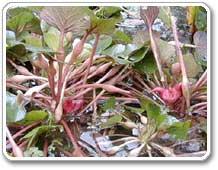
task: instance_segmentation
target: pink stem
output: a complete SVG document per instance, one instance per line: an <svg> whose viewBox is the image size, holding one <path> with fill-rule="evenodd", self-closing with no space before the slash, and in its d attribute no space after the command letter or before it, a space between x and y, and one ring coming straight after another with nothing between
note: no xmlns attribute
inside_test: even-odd
<svg viewBox="0 0 218 170"><path fill-rule="evenodd" d="M178 53L180 65L181 65L182 77L183 84L182 88L183 96L184 96L186 100L186 105L188 109L190 106L190 100L189 83L188 78L187 76L185 64L182 52L180 46L179 38L178 37L176 24L175 17L173 16L171 16L171 20L172 24L173 33L175 41L176 49L177 53Z"/></svg>
<svg viewBox="0 0 218 170"><path fill-rule="evenodd" d="M98 34L96 34L96 37L93 47L90 58L90 62L89 62L85 77L84 76L84 80L83 84L87 84L86 83L90 70L90 68L92 64L94 55L95 55L97 47L99 40L100 35Z"/></svg>

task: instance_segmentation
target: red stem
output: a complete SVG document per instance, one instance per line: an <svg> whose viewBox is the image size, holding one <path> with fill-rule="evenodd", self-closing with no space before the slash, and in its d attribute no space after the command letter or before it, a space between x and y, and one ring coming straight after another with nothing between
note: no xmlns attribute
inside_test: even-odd
<svg viewBox="0 0 218 170"><path fill-rule="evenodd" d="M64 70L60 85L60 89L58 89L57 99L60 99L61 92L63 87L63 83L65 82L65 79L68 74L70 67L69 63L68 66L67 64ZM74 51L72 54L70 63L73 64L78 56L81 54L82 50L81 51L80 53L75 55ZM84 45L89 34L90 33L86 33L80 41L83 42L81 43L83 47Z"/></svg>
<svg viewBox="0 0 218 170"><path fill-rule="evenodd" d="M28 140L23 141L21 144L18 145L20 149L21 147L22 151L24 151L26 146L27 146L28 142Z"/></svg>
<svg viewBox="0 0 218 170"><path fill-rule="evenodd" d="M62 120L59 122L63 125L66 132L71 141L75 148L76 149L80 148L79 147L79 145L78 145L76 140L73 134L72 134L70 129L66 122L63 120Z"/></svg>
<svg viewBox="0 0 218 170"><path fill-rule="evenodd" d="M102 88L109 92L114 93L119 93L125 95L129 95L132 93L130 92L122 89L109 84L98 84L94 83L96 84L89 84L81 85L75 88L77 89L86 88L90 88L88 87L93 88L95 89L96 88Z"/></svg>
<svg viewBox="0 0 218 170"><path fill-rule="evenodd" d="M154 56L157 66L160 76L161 80L161 82L165 84L166 83L164 74L162 68L160 59L159 54L159 50L157 46L157 44L154 38L152 31L152 26L149 26L149 32L151 44L151 46Z"/></svg>
<svg viewBox="0 0 218 170"><path fill-rule="evenodd" d="M48 153L48 141L49 140L45 139L43 149L44 157L47 157Z"/></svg>
<svg viewBox="0 0 218 170"><path fill-rule="evenodd" d="M96 52L97 47L99 40L100 35L98 34L96 34L96 37L93 47L91 54L90 59L86 73L86 75L85 75L83 84L87 84L86 83L90 70L90 68L93 62L93 58Z"/></svg>
<svg viewBox="0 0 218 170"><path fill-rule="evenodd" d="M57 55L57 59L60 61L62 61L60 62L58 64L59 68L58 77L58 94L62 93L61 92L62 86L62 76L63 68L63 64L62 62L64 62L65 57L64 46L64 33L62 30L60 37L59 48L58 52L60 53ZM57 101L59 101L60 95L57 95Z"/></svg>
<svg viewBox="0 0 218 170"><path fill-rule="evenodd" d="M48 74L49 87L50 87L52 97L54 100L56 96L55 93L55 82L54 77L56 73L56 71L53 64L53 61L49 61L49 66L47 70Z"/></svg>
<svg viewBox="0 0 218 170"><path fill-rule="evenodd" d="M62 152L65 153L63 154L69 157L73 157L74 155L71 153L67 151L66 151L62 148L58 146L57 145L57 149Z"/></svg>
<svg viewBox="0 0 218 170"><path fill-rule="evenodd" d="M203 106L207 106L207 102L200 102L202 103L198 103L196 104L191 106L192 109L197 108Z"/></svg>
<svg viewBox="0 0 218 170"><path fill-rule="evenodd" d="M202 75L199 80L195 83L193 91L197 91L195 90L199 88L203 85L204 85L207 79L207 69Z"/></svg>
<svg viewBox="0 0 218 170"><path fill-rule="evenodd" d="M32 124L27 126L14 134L12 137L14 139L15 139L20 136L25 132L35 126L41 122L36 122ZM9 142L8 140L7 143Z"/></svg>
<svg viewBox="0 0 218 170"><path fill-rule="evenodd" d="M66 122L63 120L60 121L60 122L64 127L65 130L72 143L74 147L74 150L73 155L79 157L83 157L85 155L81 149L80 149L79 145L78 145L74 135L72 134L70 129Z"/></svg>
<svg viewBox="0 0 218 170"><path fill-rule="evenodd" d="M180 46L180 44L177 32L177 28L175 18L174 16L171 16L171 20L172 24L173 33L175 41L175 47L179 58L179 62L181 66L182 78L183 85L182 88L183 96L184 96L186 100L186 105L188 109L190 106L190 98L189 85L189 81L187 75L185 64L182 52Z"/></svg>

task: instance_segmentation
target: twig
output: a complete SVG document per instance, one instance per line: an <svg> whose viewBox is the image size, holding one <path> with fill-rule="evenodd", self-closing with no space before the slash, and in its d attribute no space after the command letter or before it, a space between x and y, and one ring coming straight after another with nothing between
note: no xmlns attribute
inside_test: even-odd
<svg viewBox="0 0 218 170"><path fill-rule="evenodd" d="M186 47L191 48L195 48L200 47L192 44L188 44L182 43L180 41L180 46L181 48ZM170 45L171 45L175 46L175 44L176 46L175 41L171 41L167 43Z"/></svg>

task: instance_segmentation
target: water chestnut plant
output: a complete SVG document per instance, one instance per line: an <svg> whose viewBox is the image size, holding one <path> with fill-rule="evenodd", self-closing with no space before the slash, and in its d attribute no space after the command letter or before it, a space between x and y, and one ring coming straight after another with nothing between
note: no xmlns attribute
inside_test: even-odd
<svg viewBox="0 0 218 170"><path fill-rule="evenodd" d="M190 29L181 30L178 20L182 16L175 16L174 10L178 7L163 7L153 6L132 8L123 6L41 6L39 7L17 7L9 8L7 12L6 45L6 114L6 137L5 141L7 155L14 157L148 157L168 157L193 156L201 156L206 153L207 133L207 65L202 59L207 53L206 40L207 30L205 24L205 18L198 19L207 13L199 7L181 7L186 14L185 23ZM163 31L154 29L158 22L162 23L170 33L169 39L164 38ZM191 36L188 42L182 42L181 32ZM188 148L188 144L199 147ZM197 12L194 19L192 15L193 11ZM134 20L125 25L128 20ZM135 26L139 23L140 27Z"/></svg>

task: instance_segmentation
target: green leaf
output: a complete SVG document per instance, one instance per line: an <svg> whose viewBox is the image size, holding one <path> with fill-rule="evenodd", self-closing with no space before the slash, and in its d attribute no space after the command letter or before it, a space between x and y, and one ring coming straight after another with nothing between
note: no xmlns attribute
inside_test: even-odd
<svg viewBox="0 0 218 170"><path fill-rule="evenodd" d="M53 50L47 47L37 47L27 44L22 44L25 46L26 50L30 51L31 52L33 53L29 53L25 56L30 60L31 60L35 58L36 58L38 53L55 53Z"/></svg>
<svg viewBox="0 0 218 170"><path fill-rule="evenodd" d="M101 53L104 55L113 56L117 56L122 55L122 54L125 50L125 45L119 44L115 44L117 45L114 45L108 48Z"/></svg>
<svg viewBox="0 0 218 170"><path fill-rule="evenodd" d="M96 16L94 12L90 10L89 12L91 27L90 25L90 30L92 30L92 33L103 34L109 35L110 34L114 33L115 29L115 24L116 24L121 21L121 17L122 19L120 12L117 7L102 7L98 12L97 10Z"/></svg>
<svg viewBox="0 0 218 170"><path fill-rule="evenodd" d="M110 36L105 35L101 35L99 39L99 41L96 51L96 53L100 54L102 51L109 47L112 43L112 37ZM94 44L94 40L93 41L92 39L91 44Z"/></svg>
<svg viewBox="0 0 218 170"><path fill-rule="evenodd" d="M59 45L59 37L60 33L56 28L52 27L50 27L47 33L46 31L44 34L44 40L45 42L48 46L50 48L54 51L58 51Z"/></svg>
<svg viewBox="0 0 218 170"><path fill-rule="evenodd" d="M93 33L104 34L109 35L107 34L112 34L114 32L115 28L115 24L119 23L118 22L118 20L113 18L107 19L103 19L95 17L92 17L91 20L91 28L94 28L93 32L92 30Z"/></svg>
<svg viewBox="0 0 218 170"><path fill-rule="evenodd" d="M8 78L14 76L16 73L16 69L11 65L7 64L6 71L6 78Z"/></svg>
<svg viewBox="0 0 218 170"><path fill-rule="evenodd" d="M34 47L38 47L41 48L42 46L42 39L40 37L34 36L30 34L29 34L24 37L25 43L26 44Z"/></svg>
<svg viewBox="0 0 218 170"><path fill-rule="evenodd" d="M23 119L17 123L22 124L26 125L31 124L35 122L44 120L48 117L48 113L46 111L40 110L34 110L30 112L29 112L25 115L24 119Z"/></svg>
<svg viewBox="0 0 218 170"><path fill-rule="evenodd" d="M168 28L171 28L171 17L170 19L171 15L170 12L170 8L166 6L163 6L159 7L159 13L158 18L160 18L165 24Z"/></svg>
<svg viewBox="0 0 218 170"><path fill-rule="evenodd" d="M146 110L145 109L134 107L124 105L125 109L126 109L132 112L133 113L141 114L142 113Z"/></svg>
<svg viewBox="0 0 218 170"><path fill-rule="evenodd" d="M112 57L117 63L122 64L129 64L130 62L128 60L128 56L124 56L125 47L126 46L121 44L117 44L115 45L114 45L108 48L101 53L103 55L107 55Z"/></svg>
<svg viewBox="0 0 218 170"><path fill-rule="evenodd" d="M129 56L128 60L132 62L132 63L136 63L142 60L145 56L149 49L149 47L141 47L141 48L136 50L132 52L131 51L131 55L130 53Z"/></svg>
<svg viewBox="0 0 218 170"><path fill-rule="evenodd" d="M10 18L11 18L23 12L32 12L30 10L25 7L17 7L15 8L9 8L7 12L7 14L9 17Z"/></svg>
<svg viewBox="0 0 218 170"><path fill-rule="evenodd" d="M137 48L139 47L134 44L126 44L125 47L125 49L123 53L124 56L128 56L128 60L132 54L133 55L137 56L138 55L134 53L138 53L136 52L140 51L141 47L139 48ZM133 57L134 59L134 56Z"/></svg>
<svg viewBox="0 0 218 170"><path fill-rule="evenodd" d="M16 37L15 32L7 30L6 31L6 42L8 46L13 46L14 42L16 41Z"/></svg>
<svg viewBox="0 0 218 170"><path fill-rule="evenodd" d="M17 33L15 34L18 35L24 31L29 31L33 33L40 34L41 36L42 32L40 26L40 21L33 12L33 11L27 8L22 7L18 7L16 8L12 8L7 11L7 15L9 16L7 20L7 27L8 29L13 31Z"/></svg>
<svg viewBox="0 0 218 170"><path fill-rule="evenodd" d="M146 109L148 118L152 119L157 120L157 118L160 114L161 108L156 105L150 102L149 101L146 105Z"/></svg>
<svg viewBox="0 0 218 170"><path fill-rule="evenodd" d="M32 11L37 13L37 14L41 11L43 11L41 10L45 7L41 6L29 6L26 8Z"/></svg>
<svg viewBox="0 0 218 170"><path fill-rule="evenodd" d="M28 121L35 121L44 120L48 115L49 114L45 111L41 110L34 110L32 111L27 113L25 117L25 120Z"/></svg>
<svg viewBox="0 0 218 170"><path fill-rule="evenodd" d="M106 121L108 122L105 123L103 123L99 126L102 128L109 128L114 126L122 121L122 116L120 115L115 115L111 117Z"/></svg>
<svg viewBox="0 0 218 170"><path fill-rule="evenodd" d="M30 34L28 31L23 31L18 37L17 35L17 40L16 40L14 32L10 31L7 31L7 37L6 35L7 41L7 56L10 57L15 58L20 61L25 61L29 60L29 55L31 55L32 54L27 52L27 51L35 53L43 52L48 53L50 53L55 52L47 47L43 47L42 45L42 41L41 37ZM31 56L30 58L32 58Z"/></svg>
<svg viewBox="0 0 218 170"><path fill-rule="evenodd" d="M6 53L7 57L13 59L11 58L16 59L23 62L28 61L28 59L26 55L27 53L27 51L24 45L22 44L17 44L13 46L8 48L7 49Z"/></svg>
<svg viewBox="0 0 218 170"><path fill-rule="evenodd" d="M144 47L138 48L136 45L132 44L122 45L124 44L116 44L112 46L103 51L102 54L105 55L111 56L117 63L122 64L128 64L137 62L143 59L143 58L148 51L148 47Z"/></svg>
<svg viewBox="0 0 218 170"><path fill-rule="evenodd" d="M140 30L139 32L138 30L136 34L133 38L133 43L137 45L138 46L143 46L145 44L151 43L150 42L149 32L148 31L144 31Z"/></svg>
<svg viewBox="0 0 218 170"><path fill-rule="evenodd" d="M206 10L202 7L198 7L197 10L197 12L195 18L195 24L198 30L201 31L206 31L207 27L207 14Z"/></svg>
<svg viewBox="0 0 218 170"><path fill-rule="evenodd" d="M55 131L57 131L58 128L60 132L61 130L62 132L63 128L61 125L43 125L39 126L35 128L26 134L23 138L23 139L27 139L29 140L28 145L29 148L31 146L33 142L37 142L39 136L43 134L46 135L47 133L51 133Z"/></svg>
<svg viewBox="0 0 218 170"><path fill-rule="evenodd" d="M6 115L7 123L13 123L21 120L25 117L26 113L26 112L25 108L17 103L17 96L7 91L6 94Z"/></svg>
<svg viewBox="0 0 218 170"><path fill-rule="evenodd" d="M134 64L134 68L140 72L140 73L145 74L152 74L156 72L157 68L155 60L152 52L150 50L140 62Z"/></svg>
<svg viewBox="0 0 218 170"><path fill-rule="evenodd" d="M206 32L199 31L195 32L195 33L193 37L194 43L197 47L195 50L195 54L194 52L195 57L200 63L205 62L205 66L206 65L207 53L207 34Z"/></svg>
<svg viewBox="0 0 218 170"><path fill-rule="evenodd" d="M31 148L27 148L24 152L24 157L43 157L44 155L43 151L41 149L40 151L38 147L29 147Z"/></svg>
<svg viewBox="0 0 218 170"><path fill-rule="evenodd" d="M113 41L115 41L117 43L130 44L132 41L132 37L131 37L123 32L124 31L116 30L114 34L112 35Z"/></svg>
<svg viewBox="0 0 218 170"><path fill-rule="evenodd" d="M148 105L149 101L143 97L140 97L139 99L141 108L144 110L148 109L147 108L147 103Z"/></svg>
<svg viewBox="0 0 218 170"><path fill-rule="evenodd" d="M176 118L170 115L165 114L166 118L165 116L164 122L163 120L159 127L159 129L165 130L166 129L173 125L175 123L180 121Z"/></svg>
<svg viewBox="0 0 218 170"><path fill-rule="evenodd" d="M158 129L160 129L162 125L166 120L167 119L167 115L165 114L161 114L157 116L156 119L156 124Z"/></svg>
<svg viewBox="0 0 218 170"><path fill-rule="evenodd" d="M104 111L111 110L115 109L115 106L116 102L115 97L111 97L107 100L106 101L103 105L103 107Z"/></svg>
<svg viewBox="0 0 218 170"><path fill-rule="evenodd" d="M120 12L121 12L121 8L120 7L110 6L104 6L106 7L101 7L100 10L97 11L96 16L97 16L101 18L108 18L113 17L117 16L116 17L121 15Z"/></svg>
<svg viewBox="0 0 218 170"><path fill-rule="evenodd" d="M200 128L203 132L207 133L208 132L207 129L207 121L204 121L200 123Z"/></svg>
<svg viewBox="0 0 218 170"><path fill-rule="evenodd" d="M7 29L17 32L22 32L22 31L27 23L31 22L34 17L34 16L31 12L27 11L22 11L24 12L20 12L16 15L9 19L8 18L7 25Z"/></svg>
<svg viewBox="0 0 218 170"><path fill-rule="evenodd" d="M51 26L48 24L43 20L41 20L40 25L41 29L43 33L45 32L49 32L48 31Z"/></svg>
<svg viewBox="0 0 218 170"><path fill-rule="evenodd" d="M24 29L24 31L30 31L32 33L39 34L37 35L42 35L42 32L40 24L40 20L36 17L35 17L30 21L32 22L27 23Z"/></svg>
<svg viewBox="0 0 218 170"><path fill-rule="evenodd" d="M183 55L184 60L186 69L187 75L189 78L194 78L202 71L202 67L198 64L196 62L194 56L190 53L186 53L188 54Z"/></svg>
<svg viewBox="0 0 218 170"><path fill-rule="evenodd" d="M171 125L173 126L171 126L167 129L168 133L172 135L175 139L179 139L183 140L187 139L188 131L190 127L191 123L190 121L185 121L187 122L176 122Z"/></svg>
<svg viewBox="0 0 218 170"><path fill-rule="evenodd" d="M168 44L168 42L160 39L159 38L157 42L159 49L160 53L160 57L163 64L164 63L170 65L174 63L176 59L176 51L174 46Z"/></svg>
<svg viewBox="0 0 218 170"><path fill-rule="evenodd" d="M159 128L160 128L164 121L165 122L167 118L167 115L166 114L162 114L161 112L161 108L155 104L153 103L152 103L146 99L141 97L140 100L140 104L142 109L143 108L146 110L148 119L150 120L154 120L155 122L156 127Z"/></svg>
<svg viewBox="0 0 218 170"><path fill-rule="evenodd" d="M147 114L148 117L152 119L156 117L160 114L161 110L160 107L152 103L147 99L143 98L145 97L140 97L139 99L141 108L145 110L146 110Z"/></svg>

